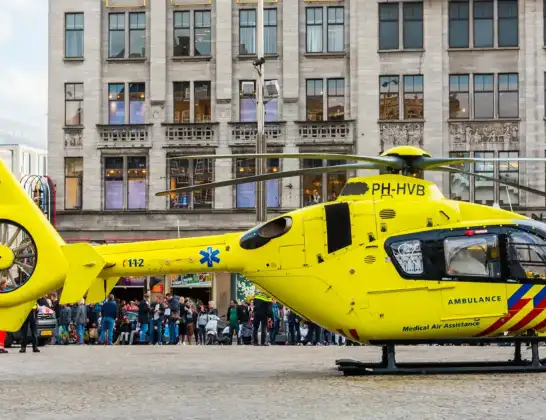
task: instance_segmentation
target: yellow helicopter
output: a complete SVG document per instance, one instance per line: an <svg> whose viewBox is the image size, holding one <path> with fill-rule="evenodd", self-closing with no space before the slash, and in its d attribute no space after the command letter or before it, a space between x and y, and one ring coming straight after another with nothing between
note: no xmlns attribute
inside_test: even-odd
<svg viewBox="0 0 546 420"><path fill-rule="evenodd" d="M431 372L491 370L546 370L538 357L538 342L546 339L537 334L546 330L546 225L509 211L482 205L446 199L436 184L422 178L425 170L457 172L490 180L546 197L544 192L525 186L447 166L467 162L496 161L544 161L540 158L501 159L435 158L420 148L403 146L393 148L376 157L312 153L191 156L185 158L314 158L352 161L356 163L273 173L163 191L158 196L315 173L363 169L380 169L380 175L356 177L349 180L335 201L302 208L274 218L248 231L214 236L95 246L86 243L66 244L6 167L0 161L0 275L8 284L8 289L0 294L0 330L17 331L37 298L62 287L61 303L75 303L85 296L88 302L102 302L121 276L136 276L204 272L227 272L243 274L261 289L307 319L357 342L383 345L383 359L379 365L340 360L338 364L346 374ZM498 340L516 342L516 356L509 364L502 364L396 365L394 350L395 344L491 342ZM533 359L530 363L521 359L522 340L532 343Z"/></svg>

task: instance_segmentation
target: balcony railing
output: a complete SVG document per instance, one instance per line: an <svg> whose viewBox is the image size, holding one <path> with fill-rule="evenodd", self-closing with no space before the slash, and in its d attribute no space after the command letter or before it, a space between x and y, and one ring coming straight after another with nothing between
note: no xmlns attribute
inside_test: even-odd
<svg viewBox="0 0 546 420"><path fill-rule="evenodd" d="M296 144L302 145L311 144L354 144L355 138L354 120L344 120L342 121L297 121Z"/></svg>
<svg viewBox="0 0 546 420"><path fill-rule="evenodd" d="M257 131L257 123L247 122L230 122L230 145L254 145L256 141ZM266 122L264 129L267 144L277 144L281 145L285 143L285 122Z"/></svg>
<svg viewBox="0 0 546 420"><path fill-rule="evenodd" d="M419 121L413 122L399 122L401 121L385 122L383 121L379 123L380 133L380 143L383 151L392 147L406 145L419 146L423 146L423 139L424 123Z"/></svg>
<svg viewBox="0 0 546 420"><path fill-rule="evenodd" d="M104 148L151 147L150 128L152 124L131 124L129 125L97 125L100 139L99 140L99 147Z"/></svg>
<svg viewBox="0 0 546 420"><path fill-rule="evenodd" d="M218 146L218 123L208 123L185 123L181 124L171 123L166 123L162 124L164 128L164 147L172 147L192 145L207 146Z"/></svg>

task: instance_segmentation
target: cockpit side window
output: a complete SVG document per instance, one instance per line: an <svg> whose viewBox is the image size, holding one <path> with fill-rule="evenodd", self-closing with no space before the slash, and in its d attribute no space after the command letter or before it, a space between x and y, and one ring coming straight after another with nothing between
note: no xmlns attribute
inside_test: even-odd
<svg viewBox="0 0 546 420"><path fill-rule="evenodd" d="M241 238L240 243L241 248L248 250L257 249L265 245L274 239L284 235L292 228L292 217L286 216L267 222L266 224L255 227L249 231Z"/></svg>
<svg viewBox="0 0 546 420"><path fill-rule="evenodd" d="M405 274L412 275L418 275L423 274L424 270L423 263L423 256L421 248L421 240L408 240L406 241L401 241L395 242L390 245L391 251L399 266Z"/></svg>
<svg viewBox="0 0 546 420"><path fill-rule="evenodd" d="M507 260L511 278L520 280L524 279L535 278L546 280L546 241L540 237L534 234L527 232L520 231L509 233L507 243Z"/></svg>
<svg viewBox="0 0 546 420"><path fill-rule="evenodd" d="M496 279L501 277L501 270L499 244L498 236L493 234L488 235L449 237L444 240L445 271L448 276L459 277L480 277Z"/></svg>

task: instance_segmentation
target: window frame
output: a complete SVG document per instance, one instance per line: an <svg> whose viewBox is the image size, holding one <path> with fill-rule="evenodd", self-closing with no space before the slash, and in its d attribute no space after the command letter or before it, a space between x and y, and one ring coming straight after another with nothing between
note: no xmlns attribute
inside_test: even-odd
<svg viewBox="0 0 546 420"><path fill-rule="evenodd" d="M257 9L253 8L249 9L245 8L241 8L238 15L239 21L238 20L239 26L239 39L238 37L239 42L238 55L243 56L256 56L257 52ZM242 42L242 35L243 29L250 29L253 28L252 32L253 36L254 51L250 51L243 52L242 50L243 46ZM242 15L246 13L254 13L254 25L242 24Z"/></svg>
<svg viewBox="0 0 546 420"><path fill-rule="evenodd" d="M471 39L470 28L472 16L472 6L469 0L449 0L448 5L448 49L466 49L470 48L471 43ZM462 22L466 22L466 45L454 45L452 42L452 36L451 38L452 30L452 22ZM453 16L451 5L460 4L466 5L467 9L466 13L467 15L466 19L459 18L459 13L457 13L457 17ZM459 8L457 11L459 12Z"/></svg>
<svg viewBox="0 0 546 420"><path fill-rule="evenodd" d="M188 124L192 122L192 107L191 103L192 91L192 83L189 81L172 81L173 95L173 105L172 112L173 112L172 116L174 124ZM187 121L181 118L177 119L176 116L176 104L179 102L183 102L183 100L178 99L177 93L177 89L178 86L184 89L188 89L188 96L187 98L189 115Z"/></svg>
<svg viewBox="0 0 546 420"><path fill-rule="evenodd" d="M110 12L107 14L108 20L108 59L116 59L120 60L122 59L126 59L128 55L127 36L127 12ZM124 45L123 52L123 57L119 57L111 54L111 46L112 32L123 32ZM113 15L119 16L123 16L123 20L124 24L123 29L115 28L117 29L112 29L110 20ZM119 24L119 20L118 18L117 24Z"/></svg>
<svg viewBox="0 0 546 420"><path fill-rule="evenodd" d="M172 165L173 161L186 161L188 170L188 180L189 178L188 186L199 185L195 183L195 167L197 160L189 160L184 158L184 156L176 155L178 158L173 158L174 155L167 155L168 162L166 166L167 174L167 189L171 189ZM187 193L189 197L188 206L183 208L172 206L172 202L170 197L168 197L168 210L179 211L199 211L204 210L206 211L214 209L215 199L214 189L210 189L212 196L210 206L204 206L195 208L195 199L194 197L195 191L189 192ZM208 162L211 168L211 182L214 182L215 178L215 159L200 159Z"/></svg>
<svg viewBox="0 0 546 420"><path fill-rule="evenodd" d="M346 97L346 93L345 78L339 77L341 78L326 78L326 87L325 91L326 97L325 105L326 109L326 121L344 121L346 113L346 102L345 104ZM343 112L341 120L336 118L332 119L331 120L329 111L330 107L330 98L341 98L343 106ZM339 86L335 87L336 92L335 96L330 94L330 82L341 83L342 95L339 95L338 93Z"/></svg>
<svg viewBox="0 0 546 420"><path fill-rule="evenodd" d="M464 74L452 73L447 76L449 77L448 88L449 100L451 100L451 93L460 94L467 94L467 117L456 117L452 116L450 106L449 117L450 120L459 120L463 121L470 120L472 115L471 92L471 74ZM460 78L465 77L467 78L467 90L460 90L461 83ZM459 88L453 92L451 89L452 85L451 80L456 77L457 79L457 84Z"/></svg>
<svg viewBox="0 0 546 420"><path fill-rule="evenodd" d="M401 35L400 32L401 20L400 11L401 7L399 2L393 3L383 1L378 3L378 51L393 51L400 50L401 43L400 40ZM396 22L396 37L397 41L396 43L396 47L391 48L382 46L381 37L381 28L382 24ZM382 19L381 16L382 15L381 10L384 7L390 8L397 10L397 14L396 19Z"/></svg>
<svg viewBox="0 0 546 420"><path fill-rule="evenodd" d="M65 95L64 102L65 112L64 123L65 127L78 127L83 126L83 122L84 110L83 106L84 106L84 82L68 82L64 84L64 89ZM67 124L67 107L68 109L67 102L80 102L80 111L78 115L78 124ZM67 99L67 90L68 86L73 86L73 91L76 92L76 85L81 85L82 96L81 99Z"/></svg>
<svg viewBox="0 0 546 420"><path fill-rule="evenodd" d="M402 14L399 13L399 21L401 21L402 27L402 39L401 50L422 50L424 47L424 1L411 1L409 2L401 2ZM420 46L412 46L406 47L406 22L420 22ZM410 19L406 18L406 9L409 9L410 6L414 6L416 5L420 5L420 19Z"/></svg>
<svg viewBox="0 0 546 420"><path fill-rule="evenodd" d="M65 157L64 160L64 210L67 211L83 211L83 182L84 172L83 168L84 158L80 156L74 157ZM77 199L80 205L78 209L78 207L67 207L67 200L68 196L66 192L67 190L67 179L78 179L80 180L79 184L80 188L79 193L79 199ZM82 165L82 169L81 176L67 175L67 162L74 159L81 159Z"/></svg>
<svg viewBox="0 0 546 420"><path fill-rule="evenodd" d="M128 97L127 87L125 82L121 82L117 83L113 82L111 83L107 83L108 110L108 125L126 125L128 120L127 111L127 95ZM110 86L123 86L123 105L124 119L123 123L113 123L111 117L111 110L110 110L112 102L120 102L120 100L112 100L110 97L111 93Z"/></svg>
<svg viewBox="0 0 546 420"><path fill-rule="evenodd" d="M326 78L311 78L305 79L305 121L311 122L318 121L343 121L347 120L349 110L346 103L347 97L346 77L328 77ZM342 96L336 95L330 95L330 82L341 82L343 91L343 119L329 119L329 99L332 97L340 98ZM317 98L320 96L316 95L310 96L309 93L310 90L309 83L315 83L320 82L322 93L321 97L322 107L322 118L317 120L312 120L308 119L309 115L309 98ZM317 90L315 85L312 90Z"/></svg>
<svg viewBox="0 0 546 420"><path fill-rule="evenodd" d="M147 35L147 29L146 12L128 12L128 25L127 29L128 37L128 48L126 48L126 57L130 59L142 59L146 58L147 48ZM142 31L144 40L144 54L137 57L132 57L133 51L132 34L136 31ZM140 17L144 16L143 17L144 21L144 26L142 29L141 27L133 28L131 26L131 18L136 15L137 21L137 25L140 26Z"/></svg>
<svg viewBox="0 0 546 420"><path fill-rule="evenodd" d="M278 55L278 8L264 8L264 39L265 41L265 34L267 28L274 28L275 36L275 40L274 44L275 46L275 51L267 51L267 47L264 41L264 57L265 56L274 56ZM274 12L275 16L275 24L272 26L266 18L266 14Z"/></svg>
<svg viewBox="0 0 546 420"><path fill-rule="evenodd" d="M402 99L403 115L403 121L411 121L416 120L420 121L424 120L424 75L420 74L404 74L402 79L403 83L402 88L403 101ZM406 95L413 95L411 94L421 95L422 107L422 115L417 117L410 117L407 111L406 99ZM415 83L416 78L420 78L420 82L421 90L419 91L414 90L410 91L406 90L407 81L411 77L413 87Z"/></svg>
<svg viewBox="0 0 546 420"><path fill-rule="evenodd" d="M324 47L325 45L323 40L323 52L331 54L337 54L345 52L345 30L346 26L345 11L345 6L326 6L326 19L323 18L323 22L326 26L325 31L323 28L323 33L325 33L326 39L326 50ZM332 49L330 47L330 40L329 33L330 27L341 27L341 43L342 47L340 50ZM340 9L342 12L342 23L330 23L329 19L330 9L335 11Z"/></svg>
<svg viewBox="0 0 546 420"><path fill-rule="evenodd" d="M232 158L232 174L234 179L239 179L248 176L252 176L256 175L256 159L250 158ZM238 177L237 175L239 166L238 161L250 160L254 166L254 170L252 175L245 174L244 176ZM267 158L267 173L274 172L278 172L282 171L282 158ZM238 187L242 185L252 184L252 182L235 185L233 187L233 195L234 199L233 206L234 210L255 210L256 206L256 200L254 206L244 207L238 207ZM265 182L276 181L278 190L277 195L279 205L278 207L266 206L271 209L282 209L282 186L283 184L282 179L273 179ZM278 161L277 171L274 171L275 166L272 165L273 161ZM254 184L254 193L256 193L256 181ZM266 203L267 201L267 193L266 195Z"/></svg>
<svg viewBox="0 0 546 420"><path fill-rule="evenodd" d="M520 15L519 10L519 0L497 0L497 5L496 9L497 15L497 46L500 48L518 48L520 41L519 31L520 27L519 22ZM501 33L503 33L501 26L501 21L511 21L515 22L516 39L515 43L511 44L501 45L500 39ZM501 3L515 3L516 17L500 17L499 11Z"/></svg>
<svg viewBox="0 0 546 420"><path fill-rule="evenodd" d="M487 49L494 48L498 47L497 43L498 33L497 24L498 20L498 16L496 16L496 7L498 3L498 0L472 0L472 30L473 38L472 42L473 48L482 49ZM478 22L483 21L488 21L491 20L491 44L483 45L476 45L476 35L477 31L476 28ZM492 9L492 16L487 18L481 17L476 17L477 4L486 4L490 2Z"/></svg>
<svg viewBox="0 0 546 420"><path fill-rule="evenodd" d="M496 93L497 95L496 113L499 119L519 119L520 113L519 104L520 94L519 92L520 88L520 84L519 73L497 73ZM510 116L505 116L501 115L501 93L516 93L516 99L515 104L517 104L516 110L518 114ZM501 90L501 77L507 77L507 81L508 89L504 90L505 89ZM510 78L515 76L517 85L516 90L510 89Z"/></svg>
<svg viewBox="0 0 546 420"><path fill-rule="evenodd" d="M495 102L496 96L496 92L498 88L496 81L495 73L473 73L472 76L473 81L472 82L473 91L472 95L473 101L473 112L472 119L477 120L485 120L496 119L497 115L496 110L496 106ZM486 93L491 94L492 106L492 116L476 116L476 104L477 102L476 97L476 93ZM484 77L491 77L492 81L492 90L476 90L477 82L477 76Z"/></svg>
<svg viewBox="0 0 546 420"><path fill-rule="evenodd" d="M321 177L320 195L321 199L320 203L325 203L331 201L330 198L324 201L324 197L328 197L328 192L329 176L335 176L341 174L345 176L345 183L340 188L340 193L350 178L350 171L346 170L342 171L316 174L299 175L300 185L300 207L304 207L307 206L306 201L306 197L310 195L305 192L304 177L307 176L312 176ZM333 166L332 163L341 164L345 161L331 161L327 159L312 159L306 158L299 161L300 168L308 168L320 166ZM306 166L304 161L311 161L319 163L320 161L320 165ZM341 194L336 194L337 198Z"/></svg>
<svg viewBox="0 0 546 420"><path fill-rule="evenodd" d="M516 161L520 156L519 150L503 150L498 152L498 158L514 158L514 161L506 161L497 163L498 178L502 180L502 174L517 174L517 179L515 183L520 184L521 175L519 166L519 162L516 169L510 168L510 162ZM501 189L507 192L508 186L498 184L499 193L498 198L498 202L501 207L519 206L520 202L521 194L520 195L521 190L518 188L515 193L517 201L513 203L508 192L507 195L509 202L505 204L501 201L502 198L501 193ZM502 165L506 165L507 169L503 169ZM511 156L514 152L517 156ZM510 178L507 180L511 182Z"/></svg>
<svg viewBox="0 0 546 420"><path fill-rule="evenodd" d="M68 59L83 59L85 54L85 17L84 12L66 12L64 15L65 19L64 20L64 57ZM81 55L75 56L69 55L67 54L68 50L67 46L68 42L68 32L81 32ZM83 24L81 29L72 28L68 28L68 17L73 15L75 23L76 16L82 15L82 20Z"/></svg>
<svg viewBox="0 0 546 420"><path fill-rule="evenodd" d="M401 121L401 115L400 111L401 107L401 95L400 93L402 88L401 85L401 75L388 74L386 75L379 75L378 80L379 95L378 96L379 121ZM382 95L388 95L391 94L396 94L397 102L397 111L396 118L381 118L386 114L382 112L382 102L381 104ZM381 92L382 85L386 82L381 81L385 79L389 79L387 86L394 83L397 87L395 92Z"/></svg>
<svg viewBox="0 0 546 420"><path fill-rule="evenodd" d="M325 36L324 31L325 22L324 15L324 6L312 6L308 7L305 7L305 50L306 54L321 54L325 52L324 40ZM321 45L318 51L309 51L309 27L319 27L321 36L320 37L321 41ZM309 18L308 11L313 9L315 12L320 9L321 17L321 21L319 24L315 23L309 23Z"/></svg>
<svg viewBox="0 0 546 420"><path fill-rule="evenodd" d="M190 16L193 17L193 21L190 20L190 37L194 37L190 41L191 55L194 57L212 57L212 47L213 43L212 32L212 15L211 10L202 9L204 10L194 10ZM210 33L209 51L209 55L201 54L197 54L197 35L196 33L198 29L208 29ZM196 23L197 19L196 18L198 13L203 14L203 15L207 14L208 16L209 26L197 26ZM191 27L193 23L193 28Z"/></svg>
<svg viewBox="0 0 546 420"><path fill-rule="evenodd" d="M193 34L192 27L192 15L191 11L187 10L174 10L173 13L173 48L172 53L174 58L181 57L190 57L193 55L192 52L193 47L192 38ZM180 54L176 54L177 41L176 38L176 30L188 30L188 38L189 42L188 49L188 55ZM188 17L188 27L181 26L177 26L176 19L177 15L181 15L181 16L185 15L186 13ZM182 21L183 24L183 18Z"/></svg>
<svg viewBox="0 0 546 420"><path fill-rule="evenodd" d="M129 154L117 155L110 155L104 154L101 156L102 178L102 207L103 211L108 212L122 211L141 212L148 211L150 204L149 196L150 180L149 170L150 166L150 158L148 154L138 153L127 153ZM130 158L139 158L143 157L146 159L145 196L146 203L144 208L135 209L129 208L129 170L128 163ZM122 175L123 189L122 187L123 199L122 208L110 209L106 207L106 185L107 181L106 174L106 158L122 158Z"/></svg>
<svg viewBox="0 0 546 420"><path fill-rule="evenodd" d="M242 113L243 108L241 105L244 98L248 99L253 98L256 106L256 96L257 80L253 79L239 79L239 91L238 112L239 122L248 123L256 123L257 118L253 120L242 120ZM264 121L265 123L278 121L279 115L279 97L267 100L267 102L264 96L264 109L265 117ZM267 114L268 106L273 100L276 100L275 113L276 119L270 119ZM243 90L243 83L253 83L253 95L244 95ZM268 79L263 82L277 81L278 83L278 79Z"/></svg>

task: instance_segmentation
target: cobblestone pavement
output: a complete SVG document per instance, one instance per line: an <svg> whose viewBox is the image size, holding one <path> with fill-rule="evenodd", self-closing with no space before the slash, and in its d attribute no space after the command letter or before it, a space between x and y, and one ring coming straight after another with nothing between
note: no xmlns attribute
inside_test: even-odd
<svg viewBox="0 0 546 420"><path fill-rule="evenodd" d="M434 419L499 418L522 419L541 418L546 411L546 374L492 375L486 376L344 377L333 367L336 358L352 358L373 361L379 357L380 349L368 347L249 347L245 346L217 347L178 346L86 347L45 347L40 354L19 354L15 348L7 355L0 355L0 403L3 419L215 419L227 420L245 418L258 419ZM508 359L512 348L486 347L413 347L398 349L398 361L430 360Z"/></svg>

